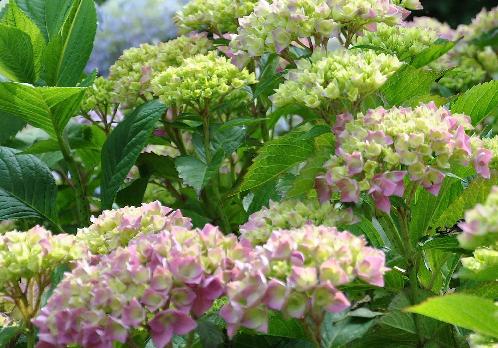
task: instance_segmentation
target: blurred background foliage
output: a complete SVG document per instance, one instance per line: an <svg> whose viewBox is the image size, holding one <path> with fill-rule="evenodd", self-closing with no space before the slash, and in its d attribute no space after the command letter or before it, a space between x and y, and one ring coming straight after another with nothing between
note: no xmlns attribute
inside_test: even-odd
<svg viewBox="0 0 498 348"><path fill-rule="evenodd" d="M490 9L498 5L498 0L421 0L425 10L416 12L416 16L427 16L434 17L444 22L447 22L450 26L455 27L460 24L468 24L482 8L486 8Z"/></svg>

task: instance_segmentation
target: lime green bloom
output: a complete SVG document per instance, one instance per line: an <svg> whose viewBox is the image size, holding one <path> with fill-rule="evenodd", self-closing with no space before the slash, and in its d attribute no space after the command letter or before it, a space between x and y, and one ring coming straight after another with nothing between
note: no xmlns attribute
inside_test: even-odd
<svg viewBox="0 0 498 348"><path fill-rule="evenodd" d="M80 107L83 112L87 113L93 110L97 109L104 115L108 115L112 113L115 106L116 99L117 95L114 91L115 87L114 81L109 80L103 77L97 77L94 82L93 85L86 90L85 95Z"/></svg>
<svg viewBox="0 0 498 348"><path fill-rule="evenodd" d="M303 59L297 62L297 70L292 70L287 74L285 83L280 85L273 97L274 103L278 106L294 103L302 104L311 108L318 108L326 110L336 101L356 102L374 92L385 83L388 77L398 70L402 63L394 56L375 52L371 50L343 50L329 53L315 52L310 59Z"/></svg>
<svg viewBox="0 0 498 348"><path fill-rule="evenodd" d="M115 210L106 210L100 216L91 218L92 225L86 228L79 229L76 237L80 242L84 243L92 254L108 254L119 247L125 247L134 238L140 235L150 234L154 234L173 226L182 226L187 228L191 227L190 219L183 216L179 210L173 210L160 204L158 201L150 203L145 203L140 207L126 207Z"/></svg>
<svg viewBox="0 0 498 348"><path fill-rule="evenodd" d="M265 207L261 210L251 215L246 223L240 227L240 232L242 237L248 240L254 245L262 244L266 243L274 230L281 229L291 229L300 228L308 224L328 226L349 225L356 223L356 219L350 209L341 209L341 207L333 205L328 202L321 204L316 200L311 200L303 202L298 200L287 200L282 202L271 202L268 208Z"/></svg>
<svg viewBox="0 0 498 348"><path fill-rule="evenodd" d="M219 34L236 32L238 25L238 18L248 15L253 11L254 7L258 0L193 0L187 4L184 8L176 14L175 21L181 33L187 33L193 31L207 31Z"/></svg>
<svg viewBox="0 0 498 348"><path fill-rule="evenodd" d="M402 60L417 55L430 46L437 40L438 36L437 32L435 30L417 27L395 26L391 26L381 23L377 27L377 31L373 32L366 32L356 40L356 45L369 45L378 47L390 54L395 55Z"/></svg>
<svg viewBox="0 0 498 348"><path fill-rule="evenodd" d="M118 60L110 69L110 79L114 84L114 90L116 94L116 99L120 104L126 108L131 108L140 104L145 100L151 100L153 97L150 81L160 72L171 66L178 66L182 63L184 59L195 55L207 53L211 46L211 41L202 35L194 35L192 36L182 36L177 39L155 45L148 44L144 44L137 48L132 48L125 50L122 56Z"/></svg>
<svg viewBox="0 0 498 348"><path fill-rule="evenodd" d="M20 279L28 280L34 277L49 277L54 269L58 266L73 260L80 258L83 253L83 248L78 244L73 236L65 234L53 235L42 227L37 226L26 232L10 231L0 237L0 280L0 293L11 291L13 284L17 284Z"/></svg>
<svg viewBox="0 0 498 348"><path fill-rule="evenodd" d="M187 105L194 108L199 111L203 111L210 106L220 104L224 97L234 91L256 82L255 75L245 69L240 70L226 58L217 56L215 52L211 52L206 55L199 55L184 60L183 64L177 67L170 67L156 77L152 82L152 88L155 95L157 95L162 102L169 106L176 106Z"/></svg>

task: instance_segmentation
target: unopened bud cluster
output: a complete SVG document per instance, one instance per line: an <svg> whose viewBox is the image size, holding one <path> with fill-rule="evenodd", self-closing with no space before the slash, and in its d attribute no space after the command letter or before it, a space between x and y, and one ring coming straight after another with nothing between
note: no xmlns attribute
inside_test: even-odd
<svg viewBox="0 0 498 348"><path fill-rule="evenodd" d="M326 54L322 52L317 52L309 59L303 59L297 62L297 69L289 72L286 76L286 81L280 85L273 97L274 103L278 106L295 103L312 108L320 108L327 109L334 102L346 101L355 102L372 93L385 83L388 77L398 70L401 65L400 61L394 56L378 53L371 50L343 50Z"/></svg>

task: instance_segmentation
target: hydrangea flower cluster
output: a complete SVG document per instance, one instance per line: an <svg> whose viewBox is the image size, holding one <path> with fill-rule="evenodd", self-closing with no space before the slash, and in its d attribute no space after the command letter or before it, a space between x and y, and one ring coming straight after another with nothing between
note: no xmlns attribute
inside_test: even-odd
<svg viewBox="0 0 498 348"><path fill-rule="evenodd" d="M457 34L455 30L450 27L447 23L442 23L436 19L431 17L414 17L412 21L403 23L405 26L418 28L422 30L435 31L440 39L445 39L451 41L455 40L457 38Z"/></svg>
<svg viewBox="0 0 498 348"><path fill-rule="evenodd" d="M79 258L83 254L83 250L73 236L65 234L53 235L43 227L37 226L25 232L12 231L0 236L0 278L2 281L0 284L0 292L6 291L10 287L12 283L16 283L21 279L29 279L41 274L50 275L55 268L60 265Z"/></svg>
<svg viewBox="0 0 498 348"><path fill-rule="evenodd" d="M96 69L102 74L106 75L109 68L126 48L137 46L143 43L154 43L167 40L176 36L176 28L173 21L173 17L176 11L188 1L185 0L108 0L98 7L99 24L95 40L93 52L87 67L89 71Z"/></svg>
<svg viewBox="0 0 498 348"><path fill-rule="evenodd" d="M257 57L269 52L274 53L280 53L294 42L301 38L307 38L314 37L318 42L321 38L328 39L334 31L339 29L337 24L331 18L332 11L325 0L276 0L271 3L263 0L256 5L253 13L239 20L240 25L238 33L232 41L230 46L236 50L247 51L250 56Z"/></svg>
<svg viewBox="0 0 498 348"><path fill-rule="evenodd" d="M483 204L476 205L473 209L469 210L465 213L465 221L459 224L459 226L463 232L458 238L461 246L467 249L475 249L482 246L489 246L498 251L498 187L494 187L487 199Z"/></svg>
<svg viewBox="0 0 498 348"><path fill-rule="evenodd" d="M498 273L498 250L487 248L479 248L474 251L473 257L466 257L461 259L462 265L467 269L473 272L477 273L485 271L495 269Z"/></svg>
<svg viewBox="0 0 498 348"><path fill-rule="evenodd" d="M279 229L290 229L299 228L311 224L316 225L331 226L350 225L356 223L356 219L351 209L343 209L328 202L321 204L316 200L303 201L290 199L280 202L270 202L269 207L265 207L259 211L251 215L246 223L240 226L241 237L250 241L254 245L265 244L273 231Z"/></svg>
<svg viewBox="0 0 498 348"><path fill-rule="evenodd" d="M84 246L77 242L74 236L66 234L53 235L42 227L37 226L25 232L12 231L0 236L0 297L15 304L21 313L26 324L37 313L41 297L46 287L51 284L52 272L59 266L80 258L85 252Z"/></svg>
<svg viewBox="0 0 498 348"><path fill-rule="evenodd" d="M46 305L32 322L39 328L39 342L37 347L64 347L68 345L77 344L84 348L103 347L113 347L113 342L125 343L132 330L138 328L148 329L155 347L162 348L168 344L174 335L184 335L195 329L196 325L195 319L205 313L224 292L224 266L232 264L231 257L244 250L237 247L238 243L235 235L225 236L215 227L208 225L202 230L191 230L176 226L154 235L144 235L133 240L127 248L121 248L110 254L102 257L98 264L93 265L84 260L69 274L63 279Z"/></svg>
<svg viewBox="0 0 498 348"><path fill-rule="evenodd" d="M387 110L381 107L358 115L355 121L350 114L339 115L334 130L337 140L337 149L335 154L325 165L327 173L318 179L325 182L332 192L340 192L342 202L359 202L360 192L366 191L372 196L378 208L388 214L391 206L389 197L394 196L403 197L405 189L404 180L407 176L411 182L418 184L433 194L437 195L445 177L444 171L449 170L453 162L467 165L472 162L478 174L486 178L490 177L489 164L492 158L492 153L480 144L472 143L465 130L472 129L468 116L451 113L446 108L437 108L433 102L413 109L400 107Z"/></svg>
<svg viewBox="0 0 498 348"><path fill-rule="evenodd" d="M490 163L490 168L497 169L498 169L498 136L496 136L492 138L487 138L474 140L474 136L472 140L476 142L477 142L478 145L481 140L483 145L483 146L490 151L491 151L492 155L492 159Z"/></svg>
<svg viewBox="0 0 498 348"><path fill-rule="evenodd" d="M488 11L485 9L474 19L470 25L460 25L456 31L458 36L463 36L465 40L458 44L452 55L450 60L443 62L447 65L444 68L457 67L439 81L442 85L454 91L462 91L484 81L495 79L498 74L498 55L494 48L489 46L481 48L473 44L472 40L498 27L498 7Z"/></svg>
<svg viewBox="0 0 498 348"><path fill-rule="evenodd" d="M141 235L154 234L166 229L176 226L187 228L192 228L191 220L183 216L181 212L161 205L158 201L150 203L143 203L141 207L125 207L120 209L104 211L100 216L91 218L92 224L86 228L79 229L77 233L77 239L85 244L90 252L96 255L107 254L120 247L125 247L134 238Z"/></svg>
<svg viewBox="0 0 498 348"><path fill-rule="evenodd" d="M379 23L375 32L366 32L356 40L356 45L368 45L377 47L391 54L396 55L399 59L403 60L413 56L417 55L430 46L438 39L438 33L434 30L426 28L403 26L389 26L383 23Z"/></svg>
<svg viewBox="0 0 498 348"><path fill-rule="evenodd" d="M152 99L153 95L150 83L155 76L167 68L173 66L179 66L186 58L201 54L207 53L211 46L211 41L203 35L198 34L189 36L182 36L178 38L167 42L154 45L148 44L143 44L137 48L131 48L125 51L115 64L110 69L110 79L115 83L115 91L117 95L117 101L125 107L132 107L143 102L143 101Z"/></svg>
<svg viewBox="0 0 498 348"><path fill-rule="evenodd" d="M98 110L99 114L103 116L111 115L117 106L116 101L116 93L114 92L115 86L115 82L107 79L103 77L97 77L94 82L93 85L86 89L85 95L80 106L82 112L87 113L91 112L93 110Z"/></svg>
<svg viewBox="0 0 498 348"><path fill-rule="evenodd" d="M236 263L237 272L233 272L233 280L227 284L228 303L220 310L220 315L226 320L228 336L233 336L241 326L266 333L268 326L268 309L281 311L287 316L300 319L310 315L319 321L326 312L340 312L351 305L345 294L337 288L358 278L374 286L383 286L383 275L385 271L385 256L383 252L366 246L365 240L361 237L357 237L348 232L340 232L333 227L307 225L299 229L274 231L268 241L262 246L257 246L248 260Z"/></svg>
<svg viewBox="0 0 498 348"><path fill-rule="evenodd" d="M226 58L218 56L215 52L210 52L206 55L198 55L194 57L185 59L183 63L177 67L169 67L155 78L152 82L152 87L154 92L162 102L169 106L177 106L186 105L192 107L198 111L203 111L211 105L219 104L225 96L236 90L256 82L254 73L249 73L247 69L240 70Z"/></svg>
<svg viewBox="0 0 498 348"><path fill-rule="evenodd" d="M335 101L344 101L355 102L372 93L385 83L388 77L392 75L401 66L401 62L394 56L378 53L371 50L342 50L326 54L322 52L315 52L310 59L302 59L297 62L297 70L290 71L286 76L286 81L280 85L272 97L274 102L278 106L294 103L303 104L311 108L319 108L327 110Z"/></svg>
<svg viewBox="0 0 498 348"><path fill-rule="evenodd" d="M207 31L221 35L224 33L232 33L236 31L238 26L238 18L248 15L253 11L254 7L258 0L193 0L180 10L175 17L175 21L181 33L187 33L193 31Z"/></svg>
<svg viewBox="0 0 498 348"><path fill-rule="evenodd" d="M250 56L260 56L267 52L280 53L300 38L312 38L316 46L324 46L332 35L336 35L342 40L346 40L345 44L349 45L353 36L365 29L376 30L376 23L384 23L391 25L399 23L409 12L402 7L395 4L389 0L383 1L371 0L277 0L270 2L262 0L256 5L253 13L239 20L240 27L237 35L231 44L234 49L247 51ZM339 35L342 31L343 36L350 36L345 38Z"/></svg>
<svg viewBox="0 0 498 348"><path fill-rule="evenodd" d="M497 27L498 27L498 6L490 10L483 8L479 14L473 19L471 24L467 25L462 25L457 28L457 32L462 36L464 36L466 41L469 41Z"/></svg>

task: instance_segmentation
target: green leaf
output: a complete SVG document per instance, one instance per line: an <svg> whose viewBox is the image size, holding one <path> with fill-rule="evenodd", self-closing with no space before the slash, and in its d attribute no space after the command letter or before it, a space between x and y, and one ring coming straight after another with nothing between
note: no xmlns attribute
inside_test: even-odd
<svg viewBox="0 0 498 348"><path fill-rule="evenodd" d="M491 179L478 178L471 182L469 186L458 196L454 198L448 206L433 224L433 228L446 228L454 226L458 221L464 217L465 211L475 206L476 204L484 202L490 193L492 187L498 183L498 177L494 173Z"/></svg>
<svg viewBox="0 0 498 348"><path fill-rule="evenodd" d="M138 166L149 174L154 175L158 177L167 179L172 180L178 180L178 173L176 170L174 160L173 158L165 156L161 156L153 153L142 153L139 157L137 164Z"/></svg>
<svg viewBox="0 0 498 348"><path fill-rule="evenodd" d="M315 138L314 145L315 150L313 155L307 160L305 165L300 171L286 195L289 198L295 198L305 196L310 190L314 188L315 180L317 175L324 170L323 165L330 157L334 150L334 139L329 129L329 133L321 135Z"/></svg>
<svg viewBox="0 0 498 348"><path fill-rule="evenodd" d="M433 195L422 188L419 188L416 193L411 208L412 212L411 215L412 217L409 223L410 238L414 246L420 238L427 235L429 231L435 229L435 223L441 215L453 201L463 191L463 187L460 181L454 178L446 177L437 197Z"/></svg>
<svg viewBox="0 0 498 348"><path fill-rule="evenodd" d="M47 41L55 37L63 25L65 18L73 0L16 0L16 2L21 9L32 19L41 31Z"/></svg>
<svg viewBox="0 0 498 348"><path fill-rule="evenodd" d="M214 323L210 321L201 318L201 319L197 321L197 326L196 330L199 335L202 348L216 348L220 346L224 343L225 337L223 332L220 327L219 327Z"/></svg>
<svg viewBox="0 0 498 348"><path fill-rule="evenodd" d="M453 48L457 44L454 42L442 39L438 39L429 47L424 50L416 56L414 58L411 63L414 67L419 68L423 67L434 61L445 54Z"/></svg>
<svg viewBox="0 0 498 348"><path fill-rule="evenodd" d="M2 326L4 327L0 327L0 347L8 347L12 340L13 340L20 335L23 331L22 327L16 326Z"/></svg>
<svg viewBox="0 0 498 348"><path fill-rule="evenodd" d="M20 82L26 82L31 83L35 81L36 75L34 61L34 56L33 47L29 35L25 33L21 30L4 24L0 24L0 75L10 80Z"/></svg>
<svg viewBox="0 0 498 348"><path fill-rule="evenodd" d="M0 112L0 145L6 143L4 142L8 140L16 135L26 124L26 122L14 116L10 115Z"/></svg>
<svg viewBox="0 0 498 348"><path fill-rule="evenodd" d="M297 319L284 318L280 312L270 312L268 327L268 331L267 335L272 336L293 338L300 339L307 339L307 335L301 323Z"/></svg>
<svg viewBox="0 0 498 348"><path fill-rule="evenodd" d="M4 147L0 147L0 220L15 219L32 217L35 218L44 218L52 222L55 220L55 204L57 189L54 179L50 170L43 162L33 155L23 155L16 154L15 150Z"/></svg>
<svg viewBox="0 0 498 348"><path fill-rule="evenodd" d="M403 66L387 80L380 90L388 104L388 106L395 106L402 105L407 101L417 96L421 96L428 95L434 82L439 77L436 73L422 69L419 69L407 64Z"/></svg>
<svg viewBox="0 0 498 348"><path fill-rule="evenodd" d="M84 88L72 88L34 87L29 85L9 82L0 83L0 112L4 112L10 115L17 116L33 126L42 129L54 138L62 133L69 120L75 113L79 105L84 94Z"/></svg>
<svg viewBox="0 0 498 348"><path fill-rule="evenodd" d="M462 251L457 240L456 236L452 235L450 236L438 236L430 238L423 242L419 243L420 248L424 250L436 249L440 250L453 251Z"/></svg>
<svg viewBox="0 0 498 348"><path fill-rule="evenodd" d="M11 1L7 11L2 19L2 23L16 28L24 32L30 37L33 51L33 62L34 66L35 80L39 75L41 67L41 59L43 51L46 45L46 42L40 30L34 22L26 15L21 10L16 4L15 1ZM37 82L33 80L28 82Z"/></svg>
<svg viewBox="0 0 498 348"><path fill-rule="evenodd" d="M116 197L116 202L120 207L127 206L140 206L143 200L144 195L149 181L149 177L141 177L133 181L125 187L118 191Z"/></svg>
<svg viewBox="0 0 498 348"><path fill-rule="evenodd" d="M94 38L95 37L97 21L95 5L93 0L74 0L61 29L51 40L46 47L44 58L43 60L45 64L42 74L42 78L49 86L75 86L81 78L85 67L92 51Z"/></svg>
<svg viewBox="0 0 498 348"><path fill-rule="evenodd" d="M240 192L250 190L260 186L278 177L297 164L306 161L312 153L314 149L312 141L300 139L304 132L293 132L265 144L259 151L257 156L254 160L239 190Z"/></svg>
<svg viewBox="0 0 498 348"><path fill-rule="evenodd" d="M335 314L327 313L324 321L322 325L322 347L327 348L337 348L348 347L351 342L363 336L372 326L376 321L372 319L379 315L364 308L363 314L361 311L357 316L354 312Z"/></svg>
<svg viewBox="0 0 498 348"><path fill-rule="evenodd" d="M111 207L117 193L125 178L136 161L151 135L154 125L166 111L166 107L158 101L154 100L140 106L125 118L112 132L103 146L101 158L102 168L102 194L101 198L102 202L102 207L106 209Z"/></svg>
<svg viewBox="0 0 498 348"><path fill-rule="evenodd" d="M496 115L498 110L498 81L495 80L474 86L458 98L451 106L451 111L454 113L458 113L465 114L471 117L472 124L476 125L482 121L486 117L492 115Z"/></svg>
<svg viewBox="0 0 498 348"><path fill-rule="evenodd" d="M188 156L179 157L175 159L175 165L180 177L186 185L193 187L198 194L210 181L217 173L224 157L224 153L223 150L218 150L214 155L210 164L209 165L194 157Z"/></svg>
<svg viewBox="0 0 498 348"><path fill-rule="evenodd" d="M486 299L471 295L461 294L453 294L449 295L430 298L420 304L407 308L406 311L423 315L477 332L486 335L498 338L498 308L492 300Z"/></svg>

